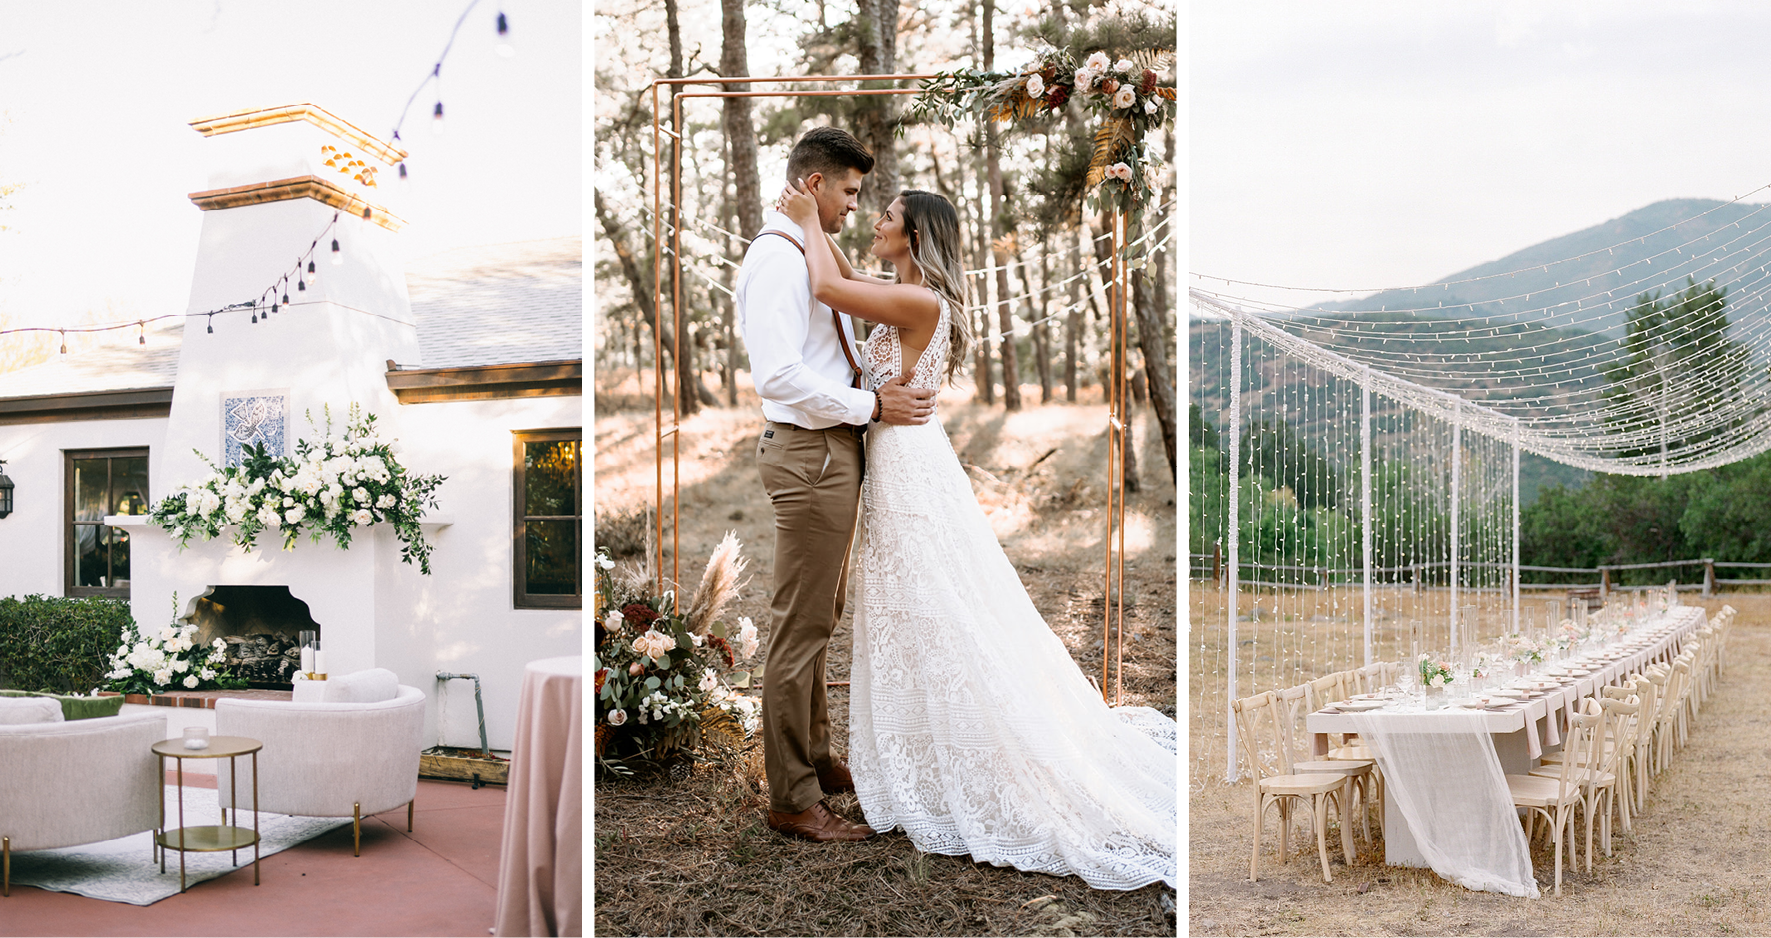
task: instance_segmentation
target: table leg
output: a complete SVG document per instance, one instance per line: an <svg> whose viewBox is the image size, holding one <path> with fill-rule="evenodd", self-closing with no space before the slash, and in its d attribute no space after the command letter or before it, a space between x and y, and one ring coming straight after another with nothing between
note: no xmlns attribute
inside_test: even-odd
<svg viewBox="0 0 1771 938"><path fill-rule="evenodd" d="M183 793L182 758L177 758L177 767L179 822L180 879L181 885L180 890L182 894L186 889L186 865L185 861L186 833Z"/></svg>
<svg viewBox="0 0 1771 938"><path fill-rule="evenodd" d="M1329 750L1329 741L1328 734L1324 733L1317 733L1312 735L1312 750L1313 758L1319 760L1325 758Z"/></svg>
<svg viewBox="0 0 1771 938"><path fill-rule="evenodd" d="M259 812L257 779L256 750L252 754L254 831L255 835L254 848L254 883L256 887L260 884L259 858L260 854Z"/></svg>
<svg viewBox="0 0 1771 938"><path fill-rule="evenodd" d="M157 773L156 784L159 806L159 823L155 833L152 855L159 860L161 874L165 873L164 849L158 840L163 834L166 821L166 807L164 801L164 756L156 755L157 763Z"/></svg>
<svg viewBox="0 0 1771 938"><path fill-rule="evenodd" d="M230 756L230 805L237 805L237 756ZM231 852L231 862L233 866L238 867L237 848ZM223 826L227 828L225 811L223 817ZM237 820L237 809L236 811L236 822Z"/></svg>

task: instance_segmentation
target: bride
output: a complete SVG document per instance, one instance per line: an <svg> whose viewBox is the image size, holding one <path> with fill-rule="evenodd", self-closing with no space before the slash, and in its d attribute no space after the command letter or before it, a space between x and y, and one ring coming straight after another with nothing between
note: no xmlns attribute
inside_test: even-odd
<svg viewBox="0 0 1771 938"><path fill-rule="evenodd" d="M970 482L937 418L923 425L873 425L867 437L859 558L856 574L849 754L856 792L869 826L879 831L902 828L919 850L1059 875L1076 875L1097 889L1133 889L1159 881L1177 886L1176 723L1149 708L1108 708L1035 609L976 501ZM895 281L855 273L828 236L825 251L808 242L806 256L815 299L875 324L862 349L868 390L906 373L909 387L934 389L955 375L970 340L957 216L951 203L938 194L908 189L890 204L874 227L872 254L896 268ZM779 208L808 232L817 232L817 202L803 187L788 185Z"/></svg>

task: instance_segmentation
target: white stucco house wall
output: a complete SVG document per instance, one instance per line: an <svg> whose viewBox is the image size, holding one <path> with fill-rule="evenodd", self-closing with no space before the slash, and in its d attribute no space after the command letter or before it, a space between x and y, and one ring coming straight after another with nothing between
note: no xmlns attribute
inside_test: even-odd
<svg viewBox="0 0 1771 938"><path fill-rule="evenodd" d="M14 482L15 511L0 520L0 595L110 595L128 599L137 623L162 624L214 587L287 587L319 624L333 674L384 666L431 697L425 738L462 747L479 743L471 683L437 681L437 672L476 672L484 685L487 729L493 748L510 748L525 662L581 653L582 539L582 243L577 237L466 248L404 262L393 169L403 153L314 105L295 105L192 121L215 157L207 188L189 196L205 214L184 325L137 344L70 355L0 377L0 469ZM284 405L284 445L320 435L303 417L329 409L339 430L352 403L377 416L381 437L398 439L400 461L414 473L447 475L423 531L433 546L431 576L401 561L400 544L388 524L360 528L349 550L304 539L287 552L273 533L249 553L224 538L181 548L140 516L150 504L208 474L203 458L225 462L224 433L240 429L223 410L255 395ZM567 508L556 495L543 520L524 513L525 459L543 451L573 468ZM525 532L544 525L580 555L563 582L557 549L542 581L525 574ZM341 150L383 170L378 186L366 186L324 161ZM311 253L318 276L305 290L282 278ZM85 488L75 495L76 465L85 485L106 492L102 515ZM264 296L279 307L209 312ZM338 239L342 263L331 264L332 238Z"/></svg>

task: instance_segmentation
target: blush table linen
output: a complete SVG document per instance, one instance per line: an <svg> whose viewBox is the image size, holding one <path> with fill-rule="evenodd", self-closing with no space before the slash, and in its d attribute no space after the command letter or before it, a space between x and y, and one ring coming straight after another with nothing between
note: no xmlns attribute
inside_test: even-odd
<svg viewBox="0 0 1771 938"><path fill-rule="evenodd" d="M582 801L583 657L571 656L533 661L526 666L512 751L501 852L495 933L500 936L582 936Z"/></svg>

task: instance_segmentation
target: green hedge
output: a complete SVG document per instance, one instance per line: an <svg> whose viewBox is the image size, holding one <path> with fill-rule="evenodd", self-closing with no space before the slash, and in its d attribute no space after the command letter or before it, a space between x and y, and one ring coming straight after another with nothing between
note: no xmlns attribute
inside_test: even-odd
<svg viewBox="0 0 1771 938"><path fill-rule="evenodd" d="M133 623L126 601L101 598L62 598L33 595L22 598L0 598L0 688L61 693L85 693L103 684L109 667L108 656L117 649L123 628Z"/></svg>

